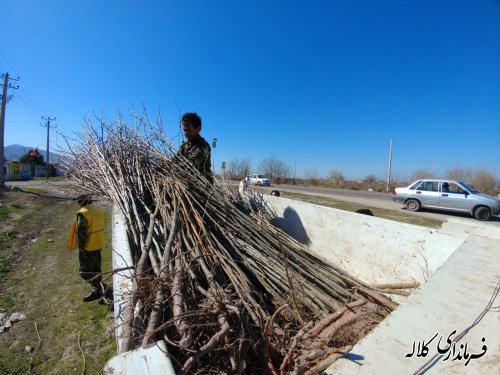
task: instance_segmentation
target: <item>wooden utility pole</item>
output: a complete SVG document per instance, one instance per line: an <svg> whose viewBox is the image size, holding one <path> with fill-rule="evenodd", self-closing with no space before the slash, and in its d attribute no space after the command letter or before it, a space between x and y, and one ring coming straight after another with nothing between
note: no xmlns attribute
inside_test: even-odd
<svg viewBox="0 0 500 375"><path fill-rule="evenodd" d="M391 138L390 140L390 144L389 157L388 167L387 182L387 190L385 191L389 192L390 188L391 178L391 173L392 155L392 146L393 142Z"/></svg>
<svg viewBox="0 0 500 375"><path fill-rule="evenodd" d="M4 138L5 120L5 116L6 104L13 96L7 97L7 88L18 89L20 86L12 86L9 82L9 72L1 75L4 80L2 85L3 87L1 99L0 122L0 189L5 189L4 160ZM15 79L10 78L10 80L18 81L19 77Z"/></svg>
<svg viewBox="0 0 500 375"><path fill-rule="evenodd" d="M49 148L50 128L50 122L54 120L56 120L56 118L52 118L50 117L46 118L42 116L42 119L44 119L48 122L47 123L46 125L41 125L42 127L46 127L47 129L47 140L46 159L46 164L47 174L46 178L48 179L50 176L49 154Z"/></svg>

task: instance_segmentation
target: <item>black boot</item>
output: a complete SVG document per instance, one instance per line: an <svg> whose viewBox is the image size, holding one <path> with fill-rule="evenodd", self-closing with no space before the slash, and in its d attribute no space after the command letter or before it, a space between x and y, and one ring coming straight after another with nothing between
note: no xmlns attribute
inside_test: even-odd
<svg viewBox="0 0 500 375"><path fill-rule="evenodd" d="M108 288L105 292L104 295L102 295L98 301L98 303L102 305L106 304L111 305L113 304L113 290L112 288Z"/></svg>
<svg viewBox="0 0 500 375"><path fill-rule="evenodd" d="M101 305L107 305L109 309L109 311L113 312L114 310L114 305L113 300L108 300L103 296L96 302Z"/></svg>
<svg viewBox="0 0 500 375"><path fill-rule="evenodd" d="M95 290L83 298L84 303L85 302L89 302L100 299L101 298L101 294L99 291Z"/></svg>
<svg viewBox="0 0 500 375"><path fill-rule="evenodd" d="M113 294L113 288L111 287L106 290L104 295L107 299L112 300L114 299Z"/></svg>

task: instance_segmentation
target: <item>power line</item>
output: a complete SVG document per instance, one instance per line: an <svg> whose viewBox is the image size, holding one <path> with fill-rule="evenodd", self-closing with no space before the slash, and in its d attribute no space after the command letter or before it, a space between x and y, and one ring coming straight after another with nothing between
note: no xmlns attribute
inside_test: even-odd
<svg viewBox="0 0 500 375"><path fill-rule="evenodd" d="M24 92L26 99L27 99L33 103L33 105L37 107L39 112L45 114L49 112L42 104L42 102L34 93L26 82L23 82L23 88L21 88L21 91ZM0 57L5 61L9 68L10 69L3 69L6 70L10 70L18 74L17 71L2 51L0 49Z"/></svg>
<svg viewBox="0 0 500 375"><path fill-rule="evenodd" d="M27 90L27 86L25 89L21 89L19 93L23 95L33 106L37 108L38 112L42 113L44 114L49 112L40 104L41 103L36 101L34 95L30 94L30 91Z"/></svg>
<svg viewBox="0 0 500 375"><path fill-rule="evenodd" d="M18 73L11 63L9 61L7 57L3 54L1 50L0 51L0 57L2 57L5 61L9 68L10 69L4 69L8 71L8 70L12 71L17 74L19 74Z"/></svg>
<svg viewBox="0 0 500 375"><path fill-rule="evenodd" d="M35 113L39 112L37 111L26 101L22 95L18 95L17 98L21 99L20 100L18 103L23 105L26 110L26 111L34 120L38 121L39 115Z"/></svg>
<svg viewBox="0 0 500 375"><path fill-rule="evenodd" d="M0 61L0 67L3 71L7 71L10 69L7 69Z"/></svg>

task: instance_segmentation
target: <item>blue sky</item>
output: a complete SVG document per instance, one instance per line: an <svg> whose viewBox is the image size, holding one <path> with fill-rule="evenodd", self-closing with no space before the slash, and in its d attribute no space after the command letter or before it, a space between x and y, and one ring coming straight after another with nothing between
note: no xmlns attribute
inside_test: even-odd
<svg viewBox="0 0 500 375"><path fill-rule="evenodd" d="M161 113L167 134L177 135L179 112L197 111L203 119L202 135L210 142L215 136L219 141L213 155L218 173L221 162L249 157L255 172L263 158L274 156L297 168L297 175L303 177L313 170L324 177L333 169L341 170L347 178L363 178L371 173L385 180L390 142L393 138L393 172L396 179L404 179L417 169L426 168L443 175L450 167L484 168L500 177L500 3L496 1L148 1L41 1L3 0L0 6L2 25L0 32L0 71L19 78L20 90L9 90L15 97L7 106L5 144L20 144L45 148L46 130L40 126L42 116L57 117L57 131L66 134L78 131L86 116L104 110L108 117L146 107L151 114ZM62 138L53 132L51 149L63 145Z"/></svg>

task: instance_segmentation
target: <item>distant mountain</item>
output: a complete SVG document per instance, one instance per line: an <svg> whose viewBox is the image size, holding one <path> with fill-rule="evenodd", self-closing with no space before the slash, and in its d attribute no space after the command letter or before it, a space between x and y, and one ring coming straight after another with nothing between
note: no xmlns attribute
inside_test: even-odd
<svg viewBox="0 0 500 375"><path fill-rule="evenodd" d="M15 145L4 146L4 156L5 160L12 160L17 161L23 156L30 150L35 150L35 147L23 146L24 145L13 144ZM60 155L52 152L50 152L50 162L58 160L60 157ZM46 151L41 149L37 150L45 157L46 159Z"/></svg>

